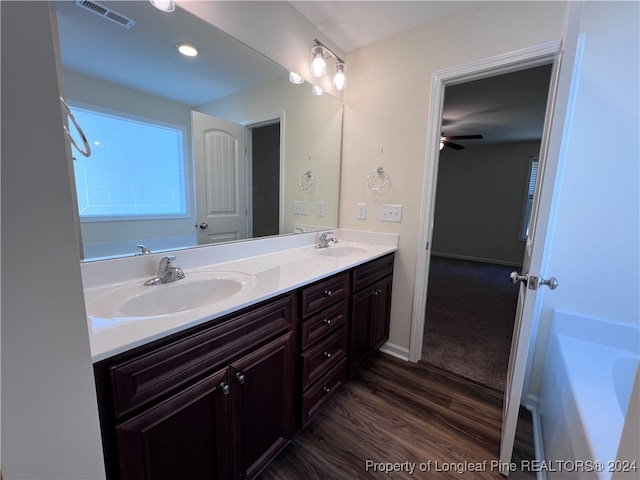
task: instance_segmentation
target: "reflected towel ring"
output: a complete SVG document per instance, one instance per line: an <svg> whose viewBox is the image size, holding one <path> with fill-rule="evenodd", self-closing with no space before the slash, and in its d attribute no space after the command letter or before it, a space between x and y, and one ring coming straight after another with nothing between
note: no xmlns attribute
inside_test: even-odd
<svg viewBox="0 0 640 480"><path fill-rule="evenodd" d="M370 190L377 191L383 189L388 183L390 178L386 172L384 172L383 167L378 167L378 168L370 172L367 178L367 185ZM384 178L382 185L378 186L374 186L374 182L376 177L382 177Z"/></svg>
<svg viewBox="0 0 640 480"><path fill-rule="evenodd" d="M79 153L85 157L91 157L91 150L90 146L82 129L64 99L60 96L60 101L64 108L68 117L73 123L75 127L80 135L85 148L83 151L71 135L66 125L63 125L64 131L66 135L69 139L71 143L76 149Z"/></svg>
<svg viewBox="0 0 640 480"><path fill-rule="evenodd" d="M312 171L307 171L301 176L299 184L301 190L306 192L307 191L311 190L315 184L315 179L311 172Z"/></svg>

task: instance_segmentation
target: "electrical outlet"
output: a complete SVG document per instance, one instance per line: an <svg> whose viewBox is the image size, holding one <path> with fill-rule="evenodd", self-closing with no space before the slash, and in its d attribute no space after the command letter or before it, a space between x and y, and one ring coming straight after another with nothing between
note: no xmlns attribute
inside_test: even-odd
<svg viewBox="0 0 640 480"><path fill-rule="evenodd" d="M294 201L294 214L297 215L307 215L307 201Z"/></svg>
<svg viewBox="0 0 640 480"><path fill-rule="evenodd" d="M357 206L357 219L361 220L365 220L367 215L367 204L365 203L358 203Z"/></svg>
<svg viewBox="0 0 640 480"><path fill-rule="evenodd" d="M380 206L379 215L379 220L383 221L394 222L402 222L402 205L394 205L384 204Z"/></svg>
<svg viewBox="0 0 640 480"><path fill-rule="evenodd" d="M316 205L316 216L319 217L324 217L325 215L325 203L323 202L317 202Z"/></svg>

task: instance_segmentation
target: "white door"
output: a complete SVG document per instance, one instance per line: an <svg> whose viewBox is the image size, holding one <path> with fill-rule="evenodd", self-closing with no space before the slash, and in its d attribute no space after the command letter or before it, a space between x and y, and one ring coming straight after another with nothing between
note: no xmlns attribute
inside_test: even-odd
<svg viewBox="0 0 640 480"><path fill-rule="evenodd" d="M245 128L241 125L201 113L192 111L192 131L196 195L198 244L217 243L247 238L246 164L245 143Z"/></svg>
<svg viewBox="0 0 640 480"><path fill-rule="evenodd" d="M523 262L518 303L514 325L507 379L504 396L500 453L500 472L508 476L513 447L527 364L527 360L534 321L537 316L540 306L541 296L547 287L539 284L540 280L550 281L547 277L542 278L544 262L546 257L545 242L549 228L554 222L552 206L565 125L570 115L571 107L570 102L572 93L575 86L572 81L577 56L579 27L583 3L571 2L568 8L563 41L560 52L554 64L539 160L538 173L529 230Z"/></svg>

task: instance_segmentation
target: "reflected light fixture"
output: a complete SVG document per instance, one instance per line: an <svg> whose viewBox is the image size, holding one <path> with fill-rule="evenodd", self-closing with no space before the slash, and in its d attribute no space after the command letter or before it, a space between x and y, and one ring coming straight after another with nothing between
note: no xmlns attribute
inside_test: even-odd
<svg viewBox="0 0 640 480"><path fill-rule="evenodd" d="M345 71L346 65L342 62L338 62L335 64L333 82L334 87L338 90L344 90L346 87L346 78Z"/></svg>
<svg viewBox="0 0 640 480"><path fill-rule="evenodd" d="M440 141L440 145L439 149L442 150L444 148L445 144L446 137L442 136L441 135Z"/></svg>
<svg viewBox="0 0 640 480"><path fill-rule="evenodd" d="M178 42L177 47L180 53L186 56L192 57L197 56L198 52L196 48L193 46L189 44L183 43L179 43Z"/></svg>
<svg viewBox="0 0 640 480"><path fill-rule="evenodd" d="M312 87L312 91L313 95L319 96L324 95L325 92L324 91L321 87L315 85Z"/></svg>
<svg viewBox="0 0 640 480"><path fill-rule="evenodd" d="M289 79L290 83L298 85L304 83L304 78L301 77L301 76L294 72L290 72L289 77Z"/></svg>
<svg viewBox="0 0 640 480"><path fill-rule="evenodd" d="M312 49L311 73L316 77L322 77L326 74L327 62L328 59L335 58L336 63L334 69L333 85L338 90L344 90L346 87L346 77L345 73L346 65L344 61L332 51L318 40L314 39L315 44Z"/></svg>
<svg viewBox="0 0 640 480"><path fill-rule="evenodd" d="M149 0L152 5L156 8L162 11L167 12L169 13L174 11L175 9L175 4L173 0Z"/></svg>

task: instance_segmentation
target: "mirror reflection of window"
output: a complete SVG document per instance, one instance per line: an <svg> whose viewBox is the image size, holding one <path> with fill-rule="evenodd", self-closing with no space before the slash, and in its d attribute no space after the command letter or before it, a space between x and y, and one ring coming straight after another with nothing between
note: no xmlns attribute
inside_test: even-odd
<svg viewBox="0 0 640 480"><path fill-rule="evenodd" d="M74 168L80 218L82 222L97 221L183 217L187 215L188 195L183 154L183 142L185 133L181 127L163 124L147 119L133 118L124 114L109 114L89 108L71 107L72 112L83 126L87 137L91 144L93 153L90 158L77 157L74 162Z"/></svg>

